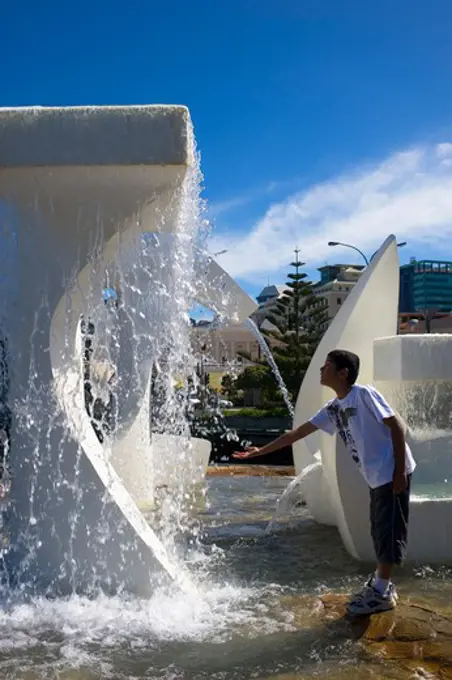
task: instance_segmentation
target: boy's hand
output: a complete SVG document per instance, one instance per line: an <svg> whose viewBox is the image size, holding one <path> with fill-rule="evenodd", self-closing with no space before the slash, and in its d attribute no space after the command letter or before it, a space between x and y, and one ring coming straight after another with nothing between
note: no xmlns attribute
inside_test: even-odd
<svg viewBox="0 0 452 680"><path fill-rule="evenodd" d="M393 479L393 490L395 494L399 494L406 490L408 485L407 476L405 472L394 472Z"/></svg>
<svg viewBox="0 0 452 680"><path fill-rule="evenodd" d="M233 458L245 459L251 457L259 455L260 451L261 450L257 447L248 447L245 451L239 452L234 452L232 455Z"/></svg>

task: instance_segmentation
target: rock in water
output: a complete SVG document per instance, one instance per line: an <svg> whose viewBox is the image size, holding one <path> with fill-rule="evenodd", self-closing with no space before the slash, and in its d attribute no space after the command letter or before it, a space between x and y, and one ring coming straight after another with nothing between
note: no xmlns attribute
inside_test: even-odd
<svg viewBox="0 0 452 680"><path fill-rule="evenodd" d="M397 661L408 670L421 667L428 672L434 673L436 678L452 678L452 614L438 612L412 602L402 603L393 611L375 614L371 616L351 616L347 614L345 606L347 600L346 596L340 595L326 594L320 597L320 605L317 610L319 615L331 633L335 626L339 626L343 634L342 624L348 626L352 637L359 640L366 652L389 661Z"/></svg>

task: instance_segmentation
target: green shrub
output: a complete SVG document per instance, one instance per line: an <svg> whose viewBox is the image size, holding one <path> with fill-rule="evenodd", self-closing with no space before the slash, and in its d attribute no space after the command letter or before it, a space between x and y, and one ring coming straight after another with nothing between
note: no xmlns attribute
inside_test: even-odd
<svg viewBox="0 0 452 680"><path fill-rule="evenodd" d="M259 408L247 407L236 410L224 410L224 416L263 418L276 417L280 418L289 416L287 408L284 406L263 409L265 408Z"/></svg>

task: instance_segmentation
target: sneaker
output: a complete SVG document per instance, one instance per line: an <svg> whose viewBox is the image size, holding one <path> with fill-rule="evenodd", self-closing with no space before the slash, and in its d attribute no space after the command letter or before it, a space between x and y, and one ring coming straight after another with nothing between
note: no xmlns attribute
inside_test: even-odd
<svg viewBox="0 0 452 680"><path fill-rule="evenodd" d="M389 583L388 589L391 593L393 600L397 603L399 599L399 598L395 585L391 582Z"/></svg>
<svg viewBox="0 0 452 680"><path fill-rule="evenodd" d="M358 598L361 598L364 593L366 592L369 587L373 587L375 590L375 576L376 575L372 574L359 592L353 593L349 601L353 601ZM390 590L393 598L398 603L399 597L395 586L391 581L388 586L388 590Z"/></svg>
<svg viewBox="0 0 452 680"><path fill-rule="evenodd" d="M354 615L367 615L379 612L389 611L395 608L398 598L394 587L391 583L383 594L376 590L372 583L374 579L370 579L361 592L354 595L346 606L347 612Z"/></svg>

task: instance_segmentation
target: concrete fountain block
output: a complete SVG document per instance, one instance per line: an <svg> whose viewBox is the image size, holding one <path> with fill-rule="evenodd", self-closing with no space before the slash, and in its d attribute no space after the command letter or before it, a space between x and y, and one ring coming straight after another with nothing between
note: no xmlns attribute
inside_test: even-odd
<svg viewBox="0 0 452 680"><path fill-rule="evenodd" d="M181 106L155 106L113 106L43 107L11 108L0 109L0 166L21 168L28 167L64 166L163 165L188 165L192 162L188 108Z"/></svg>
<svg viewBox="0 0 452 680"><path fill-rule="evenodd" d="M374 381L403 381L452 380L452 363L451 359L452 335L446 334L408 334L388 337L382 337L374 340Z"/></svg>
<svg viewBox="0 0 452 680"><path fill-rule="evenodd" d="M7 361L10 381L8 399L14 414L10 433L11 503L8 525L11 546L5 561L12 585L55 592L80 591L101 587L111 591L123 586L141 592L149 590L156 565L178 580L181 572L173 565L111 465L85 411L77 339L80 318L101 293L106 269L117 260L123 248L139 241L143 231L176 231L185 196L183 184L193 159L193 133L187 108L181 106L141 106L133 107L18 108L0 110L0 198L6 215L2 220L2 246L7 243L16 264L11 278L3 277L0 292L0 331L8 349ZM135 392L128 419L121 432L124 437L145 408L147 380Z"/></svg>

